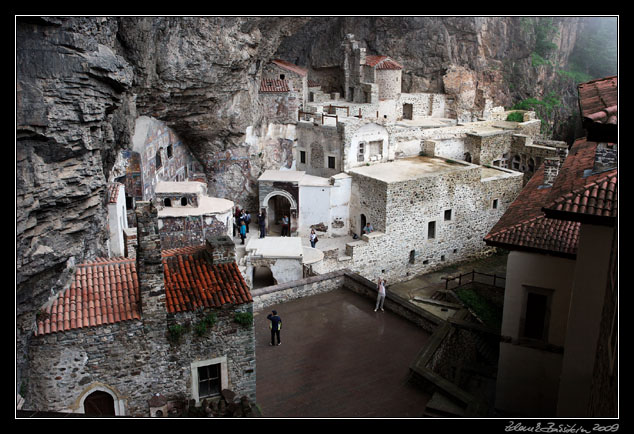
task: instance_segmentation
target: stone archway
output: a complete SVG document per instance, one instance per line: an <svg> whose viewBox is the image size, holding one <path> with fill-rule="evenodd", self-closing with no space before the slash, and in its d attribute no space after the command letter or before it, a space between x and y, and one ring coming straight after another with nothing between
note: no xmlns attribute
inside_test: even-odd
<svg viewBox="0 0 634 434"><path fill-rule="evenodd" d="M254 266L253 268L252 285L253 289L261 288L271 286L277 284L277 283L270 268L266 266Z"/></svg>
<svg viewBox="0 0 634 434"><path fill-rule="evenodd" d="M291 194L282 190L277 190L268 194L263 200L261 207L265 211L266 219L266 232L267 236L272 235L276 236L281 234L281 226L279 223L284 215L288 215L290 222L289 234L292 234L297 228L298 223L297 221L298 211L297 202Z"/></svg>
<svg viewBox="0 0 634 434"><path fill-rule="evenodd" d="M126 416L125 401L119 398L118 393L106 385L99 383L95 383L84 390L77 402L74 412L97 416Z"/></svg>

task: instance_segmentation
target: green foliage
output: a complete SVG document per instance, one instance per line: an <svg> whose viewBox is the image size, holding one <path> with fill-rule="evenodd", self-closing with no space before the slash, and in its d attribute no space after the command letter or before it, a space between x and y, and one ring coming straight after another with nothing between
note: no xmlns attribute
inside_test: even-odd
<svg viewBox="0 0 634 434"><path fill-rule="evenodd" d="M573 64L568 64L573 69L569 70L558 70L557 73L561 76L565 77L571 80L576 84L584 83L588 81L592 80L592 76L587 73L580 70Z"/></svg>
<svg viewBox="0 0 634 434"><path fill-rule="evenodd" d="M513 112L509 114L506 119L507 121L516 122L523 122L524 118L524 117L523 113L519 112Z"/></svg>
<svg viewBox="0 0 634 434"><path fill-rule="evenodd" d="M205 335L207 331L207 326L205 322L203 321L199 321L201 322L196 323L194 327L194 331L197 336L201 337Z"/></svg>
<svg viewBox="0 0 634 434"><path fill-rule="evenodd" d="M194 328L194 332L197 336L201 337L205 335L209 329L210 329L216 324L217 318L214 313L209 313L200 321L195 324Z"/></svg>
<svg viewBox="0 0 634 434"><path fill-rule="evenodd" d="M502 310L472 289L464 288L455 290L456 294L464 304L471 308L478 317L488 326L497 330L501 329L502 315Z"/></svg>
<svg viewBox="0 0 634 434"><path fill-rule="evenodd" d="M249 326L253 324L253 314L249 312L236 312L234 316L234 321L239 324L245 326Z"/></svg>
<svg viewBox="0 0 634 434"><path fill-rule="evenodd" d="M544 58L557 49L557 45L552 41L558 34L558 27L555 23L553 17L540 17L535 22L534 29L536 37L535 48L535 53Z"/></svg>
<svg viewBox="0 0 634 434"><path fill-rule="evenodd" d="M512 106L510 110L519 110L534 111L542 123L542 133L546 133L549 131L551 122L552 122L555 109L563 105L562 103L554 92L551 92L541 100L534 98L528 98L521 101Z"/></svg>
<svg viewBox="0 0 634 434"><path fill-rule="evenodd" d="M169 326L168 329L168 340L173 343L176 343L180 341L180 339L184 332L184 327L178 324L174 324L176 325Z"/></svg>
<svg viewBox="0 0 634 434"><path fill-rule="evenodd" d="M531 63L533 67L537 67L546 65L548 66L552 66L552 64L549 60L545 59L541 56L535 52L534 52L532 53L531 54Z"/></svg>
<svg viewBox="0 0 634 434"><path fill-rule="evenodd" d="M214 326L217 321L217 317L215 313L208 313L210 314L206 315L204 319L202 320L207 327L211 328Z"/></svg>

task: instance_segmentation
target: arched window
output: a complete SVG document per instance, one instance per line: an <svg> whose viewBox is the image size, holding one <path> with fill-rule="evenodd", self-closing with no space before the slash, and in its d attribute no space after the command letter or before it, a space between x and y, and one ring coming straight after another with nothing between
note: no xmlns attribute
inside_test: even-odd
<svg viewBox="0 0 634 434"><path fill-rule="evenodd" d="M533 158L531 157L528 161L528 170L530 173L534 173L535 169L535 162Z"/></svg>
<svg viewBox="0 0 634 434"><path fill-rule="evenodd" d="M182 197L181 200L181 206L187 206L188 202L186 197Z"/></svg>
<svg viewBox="0 0 634 434"><path fill-rule="evenodd" d="M160 152L160 147L156 154L156 167L157 169L161 167L162 167L162 160Z"/></svg>
<svg viewBox="0 0 634 434"><path fill-rule="evenodd" d="M172 206L171 201L171 199L169 198L165 198L164 201L164 206L166 207L170 207Z"/></svg>

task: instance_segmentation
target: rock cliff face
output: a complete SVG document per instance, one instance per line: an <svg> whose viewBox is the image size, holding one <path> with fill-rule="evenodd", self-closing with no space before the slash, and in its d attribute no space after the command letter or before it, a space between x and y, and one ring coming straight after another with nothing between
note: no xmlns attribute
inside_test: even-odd
<svg viewBox="0 0 634 434"><path fill-rule="evenodd" d="M22 349L37 308L52 294L67 286L74 264L106 253L106 224L105 189L119 150L130 147L136 117L152 116L171 126L205 168L209 178L220 184L234 182L233 178L214 180L214 162L219 152L228 151L249 158L249 144L245 134L248 126L254 131L266 128L256 97L262 66L275 56L317 70L340 65L343 54L340 44L345 34L352 33L368 47L368 53L387 54L404 64L403 91L454 92L461 110L471 110L487 97L502 105L509 105L514 98L538 95L552 86L553 80L529 64L533 33L524 31L519 18L385 17L352 18L344 17L69 17L18 17L16 26L16 282L19 353ZM575 19L560 23L558 61L564 62L574 43ZM251 167L255 177L269 163L263 160ZM273 137L272 142L290 146L281 138Z"/></svg>

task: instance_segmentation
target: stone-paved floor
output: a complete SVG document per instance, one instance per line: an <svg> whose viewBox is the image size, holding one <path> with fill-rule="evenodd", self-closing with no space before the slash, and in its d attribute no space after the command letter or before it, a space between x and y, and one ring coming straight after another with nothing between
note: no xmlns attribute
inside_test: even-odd
<svg viewBox="0 0 634 434"><path fill-rule="evenodd" d="M289 418L400 418L421 417L430 396L408 381L409 367L429 337L428 333L387 310L374 312L374 300L356 294L346 289L342 288L327 293L292 301L268 308L255 314L257 377L257 400L264 417ZM270 332L266 315L275 308L283 320L280 346L270 346Z"/></svg>

